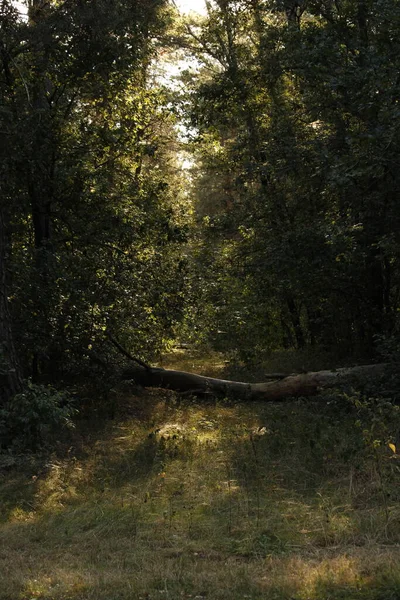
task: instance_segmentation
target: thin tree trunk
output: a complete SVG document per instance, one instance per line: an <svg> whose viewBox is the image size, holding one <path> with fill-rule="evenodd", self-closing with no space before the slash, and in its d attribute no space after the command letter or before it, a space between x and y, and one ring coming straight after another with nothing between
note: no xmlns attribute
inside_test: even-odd
<svg viewBox="0 0 400 600"><path fill-rule="evenodd" d="M5 404L9 399L22 390L22 378L13 341L11 317L8 304L7 285L7 253L8 249L6 219L3 208L0 205L0 406Z"/></svg>
<svg viewBox="0 0 400 600"><path fill-rule="evenodd" d="M290 293L286 293L286 300L295 335L297 347L298 349L302 349L305 345L305 340L300 318L300 312L293 297Z"/></svg>
<svg viewBox="0 0 400 600"><path fill-rule="evenodd" d="M33 298L45 334L40 343L42 347L40 353L34 348L31 369L31 375L34 382L39 381L42 364L41 356L49 352L43 352L43 346L47 346L50 339L49 330L48 303L51 296L49 289L52 279L50 266L52 257L52 218L51 213L54 196L55 146L51 108L48 99L54 89L47 73L49 62L49 53L47 48L43 48L38 44L35 52L32 53L32 69L35 76L33 81L31 93L32 101L32 115L36 118L38 125L32 133L32 153L28 173L28 194L30 202L34 236L35 256L33 277L34 281ZM31 0L28 15L28 26L33 29L46 20L49 4L44 0Z"/></svg>

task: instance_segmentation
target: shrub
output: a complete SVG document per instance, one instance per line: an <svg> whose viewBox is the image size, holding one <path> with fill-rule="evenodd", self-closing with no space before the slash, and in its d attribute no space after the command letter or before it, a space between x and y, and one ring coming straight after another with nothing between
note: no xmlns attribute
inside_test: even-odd
<svg viewBox="0 0 400 600"><path fill-rule="evenodd" d="M5 406L0 409L0 444L1 448L24 450L26 449L35 450L52 442L56 434L60 434L63 430L73 428L72 418L77 412L71 395L64 391L58 391L49 386L39 385L28 383L24 391L13 397Z"/></svg>

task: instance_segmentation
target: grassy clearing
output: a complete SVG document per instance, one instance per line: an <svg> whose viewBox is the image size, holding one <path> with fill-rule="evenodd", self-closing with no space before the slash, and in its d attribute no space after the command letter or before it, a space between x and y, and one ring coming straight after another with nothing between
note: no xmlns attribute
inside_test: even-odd
<svg viewBox="0 0 400 600"><path fill-rule="evenodd" d="M222 353L214 351L210 351L205 355L204 351L193 348L189 350L176 348L160 360L159 366L168 369L173 369L191 372L211 377L222 377L228 371L228 362Z"/></svg>
<svg viewBox="0 0 400 600"><path fill-rule="evenodd" d="M371 448L365 445L365 433L358 412L344 404L300 400L285 404L251 404L179 402L173 394L155 391L138 397L120 396L120 415L107 429L79 437L65 459L51 458L44 466L34 463L9 470L0 478L0 600L98 600L207 598L215 600L387 600L400 598L400 515L398 462L389 447Z"/></svg>

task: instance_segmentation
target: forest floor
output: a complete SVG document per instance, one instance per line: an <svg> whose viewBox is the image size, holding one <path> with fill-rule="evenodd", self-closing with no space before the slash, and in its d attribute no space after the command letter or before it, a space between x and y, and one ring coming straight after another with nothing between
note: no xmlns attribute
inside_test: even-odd
<svg viewBox="0 0 400 600"><path fill-rule="evenodd" d="M348 397L290 401L279 404L197 401L164 391L147 391L134 396L127 385L118 391L116 416L111 423L81 423L75 432L73 446L62 456L32 457L0 470L0 600L262 600L398 600L400 596L400 534L399 459L386 444L377 445L369 434L369 409ZM212 361L177 355L164 365L212 375L224 374L224 359L214 355Z"/></svg>

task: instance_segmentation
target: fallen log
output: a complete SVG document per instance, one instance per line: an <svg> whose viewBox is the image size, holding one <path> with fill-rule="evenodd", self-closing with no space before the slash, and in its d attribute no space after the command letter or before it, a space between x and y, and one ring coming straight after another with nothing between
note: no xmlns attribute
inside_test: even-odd
<svg viewBox="0 0 400 600"><path fill-rule="evenodd" d="M371 378L377 380L385 375L388 368L388 364L376 364L328 370L289 375L279 380L260 383L247 383L207 377L187 372L157 368L146 369L135 367L131 367L124 370L121 377L124 380L134 380L135 383L144 387L154 387L168 389L187 394L200 395L208 394L218 397L231 397L244 400L278 401L290 397L300 397L316 395L321 390L331 388L337 388L350 385L356 387Z"/></svg>

